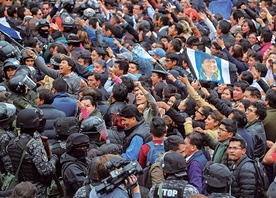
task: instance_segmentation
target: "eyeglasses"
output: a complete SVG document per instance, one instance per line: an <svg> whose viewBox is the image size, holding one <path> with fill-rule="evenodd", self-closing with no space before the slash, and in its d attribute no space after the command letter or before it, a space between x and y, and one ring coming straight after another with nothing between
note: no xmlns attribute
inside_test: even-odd
<svg viewBox="0 0 276 198"><path fill-rule="evenodd" d="M199 111L200 110L195 111L200 114L202 116L204 116L204 114Z"/></svg>
<svg viewBox="0 0 276 198"><path fill-rule="evenodd" d="M232 151L242 150L242 148L240 147L228 147L228 150L234 150Z"/></svg>

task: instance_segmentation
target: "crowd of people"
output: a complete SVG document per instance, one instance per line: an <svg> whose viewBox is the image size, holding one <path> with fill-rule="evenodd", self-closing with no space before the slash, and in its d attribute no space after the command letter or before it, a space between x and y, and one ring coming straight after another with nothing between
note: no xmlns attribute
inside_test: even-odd
<svg viewBox="0 0 276 198"><path fill-rule="evenodd" d="M276 105L276 1L272 0L178 0L62 0L40 1L0 0L0 59L1 63L0 94L0 160L1 186L0 197L39 197L73 197L77 198L116 197L237 197L276 197L276 135L275 131ZM260 183L259 170L255 163L261 163L269 186ZM16 187L7 185L7 179L12 174L19 178ZM228 62L229 71L218 67L217 59ZM203 53L200 60L187 54L187 50ZM224 83L224 73L229 73L231 84ZM191 61L195 59L197 66L193 67Z"/></svg>

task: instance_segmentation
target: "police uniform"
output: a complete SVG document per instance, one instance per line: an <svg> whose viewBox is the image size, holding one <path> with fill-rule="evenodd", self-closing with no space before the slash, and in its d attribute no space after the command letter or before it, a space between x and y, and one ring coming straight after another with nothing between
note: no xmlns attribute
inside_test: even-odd
<svg viewBox="0 0 276 198"><path fill-rule="evenodd" d="M24 133L17 137L10 142L7 149L10 157L12 161L13 169L14 174L17 169L23 150L18 147L21 142L27 139L27 142L32 139L29 145L26 149L26 153L19 172L19 181L30 181L36 186L37 190L37 196L38 198L42 197L46 197L46 188L50 179L48 178L55 170L55 165L56 159L54 158L48 159L46 152L42 143L32 137L31 135Z"/></svg>
<svg viewBox="0 0 276 198"><path fill-rule="evenodd" d="M149 193L148 196L150 198L159 198L159 193L162 192L162 197L165 198L183 198L192 196L199 193L197 189L193 186L187 183L189 182L186 181L177 179L176 177L170 176L172 177L168 177L166 181L162 183L158 184L156 184L151 188ZM160 187L159 189L160 184L162 184L162 188Z"/></svg>
<svg viewBox="0 0 276 198"><path fill-rule="evenodd" d="M6 150L7 145L8 145L10 140L15 136L12 132L8 131L3 130L5 129L0 128L0 162L0 171L1 173L8 172L12 172L12 165L11 160Z"/></svg>
<svg viewBox="0 0 276 198"><path fill-rule="evenodd" d="M30 90L29 90L27 94L24 95L12 92L11 97L12 101L13 99L13 103L16 107L17 111L18 112L23 109L36 107L35 98L36 100L36 93L34 91Z"/></svg>
<svg viewBox="0 0 276 198"><path fill-rule="evenodd" d="M180 153L176 152L166 152L162 157L160 161L160 165L162 168L164 173L166 173L167 177L165 181L161 183L157 184L156 184L151 188L149 193L148 196L150 198L159 198L159 197L161 193L163 198L184 198L199 194L198 190L193 186L189 184L188 183L187 181L183 180L183 177L188 174L186 174L187 169L186 160Z"/></svg>

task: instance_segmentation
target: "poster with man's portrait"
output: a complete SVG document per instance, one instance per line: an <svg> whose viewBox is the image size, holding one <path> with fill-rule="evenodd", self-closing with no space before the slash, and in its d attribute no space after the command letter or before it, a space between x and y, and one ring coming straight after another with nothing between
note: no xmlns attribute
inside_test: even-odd
<svg viewBox="0 0 276 198"><path fill-rule="evenodd" d="M198 80L210 81L228 84L231 84L229 69L229 62L225 60L200 51L196 51L192 49L187 48L187 57L189 57L190 62L196 76Z"/></svg>

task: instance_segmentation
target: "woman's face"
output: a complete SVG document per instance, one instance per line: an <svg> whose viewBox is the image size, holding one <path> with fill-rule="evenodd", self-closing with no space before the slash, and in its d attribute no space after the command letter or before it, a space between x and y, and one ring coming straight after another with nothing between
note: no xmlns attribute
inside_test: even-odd
<svg viewBox="0 0 276 198"><path fill-rule="evenodd" d="M171 96L168 101L167 103L171 108L173 106L176 100L175 96Z"/></svg>
<svg viewBox="0 0 276 198"><path fill-rule="evenodd" d="M141 90L138 90L136 93L136 104L139 105L144 104L148 101L147 100L145 96Z"/></svg>
<svg viewBox="0 0 276 198"><path fill-rule="evenodd" d="M221 98L224 99L231 101L232 100L231 93L229 89L224 89L221 95Z"/></svg>
<svg viewBox="0 0 276 198"><path fill-rule="evenodd" d="M241 27L241 31L246 34L248 34L250 30L250 26L249 28L247 21L246 23L245 21Z"/></svg>
<svg viewBox="0 0 276 198"><path fill-rule="evenodd" d="M88 115L89 115L95 110L95 106L92 105L90 100L82 100L81 102L87 110Z"/></svg>
<svg viewBox="0 0 276 198"><path fill-rule="evenodd" d="M252 46L258 42L258 40L255 34L250 34L248 38L249 43L250 41L251 46Z"/></svg>
<svg viewBox="0 0 276 198"><path fill-rule="evenodd" d="M194 120L203 120L205 117L203 113L203 111L202 107L200 108L195 112L195 116Z"/></svg>
<svg viewBox="0 0 276 198"><path fill-rule="evenodd" d="M263 20L267 18L267 14L263 9L262 11L261 9L260 14L261 19L263 19Z"/></svg>
<svg viewBox="0 0 276 198"><path fill-rule="evenodd" d="M214 128L218 126L218 121L217 121L210 116L212 115L209 115L205 121L205 128L206 130L210 129L208 130L213 130Z"/></svg>
<svg viewBox="0 0 276 198"><path fill-rule="evenodd" d="M235 37L235 42L238 43L242 38L243 40L243 36L239 33L237 33Z"/></svg>

